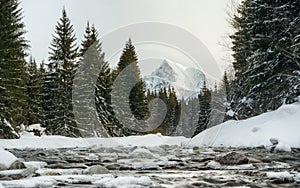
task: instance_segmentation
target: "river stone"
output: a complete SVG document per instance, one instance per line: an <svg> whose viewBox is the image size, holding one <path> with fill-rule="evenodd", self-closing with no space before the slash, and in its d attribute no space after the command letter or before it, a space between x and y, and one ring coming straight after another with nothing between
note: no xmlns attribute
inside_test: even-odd
<svg viewBox="0 0 300 188"><path fill-rule="evenodd" d="M31 177L36 174L36 172L38 169L34 167L30 167L26 169L22 172L22 176L28 178L26 177Z"/></svg>
<svg viewBox="0 0 300 188"><path fill-rule="evenodd" d="M11 164L9 168L9 170L24 169L26 168L25 164L22 162L18 160L17 160Z"/></svg>
<svg viewBox="0 0 300 188"><path fill-rule="evenodd" d="M119 170L120 169L120 165L118 164L110 164L106 165L106 168L109 170Z"/></svg>
<svg viewBox="0 0 300 188"><path fill-rule="evenodd" d="M7 167L3 164L0 163L0 171L5 170L7 170Z"/></svg>
<svg viewBox="0 0 300 188"><path fill-rule="evenodd" d="M249 159L244 155L236 152L230 152L224 155L218 156L215 159L215 161L219 162L220 164L227 165L234 165L247 164L249 163Z"/></svg>
<svg viewBox="0 0 300 188"><path fill-rule="evenodd" d="M270 141L272 144L273 145L277 145L279 143L278 139L274 138L271 138Z"/></svg>
<svg viewBox="0 0 300 188"><path fill-rule="evenodd" d="M94 166L88 167L84 172L84 174L90 175L97 174L108 174L109 172L110 171L106 168L100 165L96 165Z"/></svg>

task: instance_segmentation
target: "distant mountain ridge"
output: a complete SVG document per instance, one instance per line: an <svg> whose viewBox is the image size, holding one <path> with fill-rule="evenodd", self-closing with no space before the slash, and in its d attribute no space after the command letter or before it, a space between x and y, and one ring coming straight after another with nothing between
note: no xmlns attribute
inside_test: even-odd
<svg viewBox="0 0 300 188"><path fill-rule="evenodd" d="M194 68L187 68L183 66L170 61L171 60L164 60L160 66L154 71L150 75L144 76L144 80L147 90L154 91L158 91L162 88L172 86L174 87L178 98L183 98L185 99L197 96L202 86L205 79L205 75L201 70Z"/></svg>

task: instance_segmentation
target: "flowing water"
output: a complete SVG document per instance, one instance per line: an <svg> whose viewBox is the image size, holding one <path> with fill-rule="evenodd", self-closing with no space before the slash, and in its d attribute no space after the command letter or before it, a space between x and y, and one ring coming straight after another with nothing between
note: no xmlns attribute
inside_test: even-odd
<svg viewBox="0 0 300 188"><path fill-rule="evenodd" d="M51 184L55 187L107 187L103 184L95 183L95 178L102 179L106 175L101 176L87 175L86 171L90 166L101 165L110 171L102 173L109 173L112 179L119 177L139 177L146 176L151 179L151 184L137 184L136 187L178 187L182 188L197 187L300 187L300 179L294 178L290 179L286 178L269 178L266 172L281 172L286 171L294 177L299 177L300 169L300 150L294 148L292 152L270 152L270 150L263 147L251 148L230 148L226 147L218 148L214 147L198 148L188 148L177 146L157 146L153 147L117 147L113 148L97 147L92 148L44 149L8 150L24 161L34 166L32 161L37 161L44 162L39 165L39 170L35 169L30 176L32 180L41 177L54 177L55 181ZM214 161L215 157L233 151L245 155L249 160L249 164L235 165L221 165ZM28 177L7 175L2 175L0 170L0 183L12 187L25 187L16 179L28 179ZM89 176L93 176L93 181L89 178L83 178ZM39 187L47 186L40 183ZM85 177L76 179L81 175ZM69 178L58 178L60 176Z"/></svg>

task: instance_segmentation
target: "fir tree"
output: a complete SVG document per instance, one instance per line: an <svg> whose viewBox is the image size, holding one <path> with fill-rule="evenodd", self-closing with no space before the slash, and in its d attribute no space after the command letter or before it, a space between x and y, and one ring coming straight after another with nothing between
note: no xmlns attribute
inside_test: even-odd
<svg viewBox="0 0 300 188"><path fill-rule="evenodd" d="M194 133L194 136L207 129L210 120L211 114L211 93L207 87L206 84L205 80L204 83L198 98L199 98L199 104L200 110L198 124Z"/></svg>
<svg viewBox="0 0 300 188"><path fill-rule="evenodd" d="M41 90L41 82L43 74L43 73L39 71L42 71L43 69L40 70L38 69L36 61L31 57L27 66L27 70L28 76L26 83L26 93L27 97L26 104L26 120L27 120L26 124L29 125L39 123L41 123L40 105L41 101L40 102ZM41 68L43 65L42 63Z"/></svg>
<svg viewBox="0 0 300 188"><path fill-rule="evenodd" d="M168 92L169 93L168 100L168 114L167 112L168 120L169 120L166 132L167 135L172 135L174 134L178 124L180 117L180 103L177 99L176 93L174 87L169 87Z"/></svg>
<svg viewBox="0 0 300 188"><path fill-rule="evenodd" d="M246 1L241 4L239 11L240 15L237 15L234 20L237 31L232 37L234 45L233 49L235 60L234 68L238 74L232 85L230 92L231 107L234 110L236 119L242 119L263 113L269 110L274 110L283 104L295 102L300 93L299 56L297 53L297 43L295 46L295 39L299 34L299 18L300 2L296 0L288 1L280 0L276 1L262 0L256 1ZM241 69L237 66L242 66L244 61L248 65ZM242 49L246 49L247 53L241 53Z"/></svg>
<svg viewBox="0 0 300 188"><path fill-rule="evenodd" d="M2 0L0 3L0 81L1 79L0 86L0 109L1 109L0 113L1 123L6 125L11 124L11 130L15 129L19 125L25 122L24 113L26 96L25 95L25 81L27 76L26 73L26 65L25 58L26 54L25 52L28 48L27 42L24 37L25 32L24 29L25 26L22 21L22 9L19 8L19 1L15 0Z"/></svg>
<svg viewBox="0 0 300 188"><path fill-rule="evenodd" d="M126 94L129 88L130 90L129 95L129 105L131 112L128 112L126 102L118 104L120 106L112 106L118 112L117 116L121 117L122 121L127 124L122 126L128 126L132 133L139 131L143 132L144 128L142 127L137 127L136 120L142 120L148 117L148 110L146 98L145 93L145 87L141 77L140 71L138 65L138 59L136 54L135 49L130 39L129 39L123 51L121 56L116 70L113 75L114 75L113 81L115 82L116 76L121 76L120 80L122 80L122 84L117 88L113 89L113 91L117 91L119 93L112 93L114 97L118 96L119 98L123 98L123 101L128 101L127 96L119 96L121 93ZM134 84L130 82L134 82L137 81L133 88L130 88L129 85ZM126 69L127 73L121 72ZM124 127L124 130L128 129L128 127Z"/></svg>
<svg viewBox="0 0 300 188"><path fill-rule="evenodd" d="M48 125L47 128L52 134L57 135L57 134L66 136L70 136L74 137L79 136L79 131L78 131L74 117L72 103L72 88L75 71L78 55L78 48L75 43L76 39L73 27L70 20L67 16L65 9L63 9L62 13L62 17L57 24L55 34L52 41L49 54L49 68L48 79L51 79L53 88L50 88L51 92L56 92L56 98L51 100L54 100L53 108L56 112L55 114L47 114L55 119L55 124ZM46 83L50 86L50 83Z"/></svg>
<svg viewBox="0 0 300 188"><path fill-rule="evenodd" d="M111 119L112 119L109 97L108 93L111 86L110 77L110 70L107 63L104 59L104 54L101 48L101 44L98 38L98 33L94 26L90 27L88 22L80 51L82 56L76 74L74 82L74 100L75 98L74 109L78 126L81 130L81 133L85 136L98 136L105 137L113 134Z"/></svg>

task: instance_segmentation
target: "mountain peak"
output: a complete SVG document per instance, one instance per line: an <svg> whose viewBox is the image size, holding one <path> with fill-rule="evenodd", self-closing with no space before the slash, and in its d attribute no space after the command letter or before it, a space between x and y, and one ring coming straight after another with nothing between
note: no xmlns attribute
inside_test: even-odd
<svg viewBox="0 0 300 188"><path fill-rule="evenodd" d="M145 76L144 79L146 85L146 89L148 89L151 91L158 91L162 88L172 86L175 88L178 97L182 97L187 98L192 97L197 95L201 88L204 80L205 80L205 75L199 69L193 68L188 68L182 65L174 63L166 59L162 61L160 66L148 76Z"/></svg>
<svg viewBox="0 0 300 188"><path fill-rule="evenodd" d="M175 72L171 65L170 65L169 61L165 60L164 60L158 68L153 72L152 72L151 76L155 76L159 77L163 79L166 79L171 81L175 81Z"/></svg>

